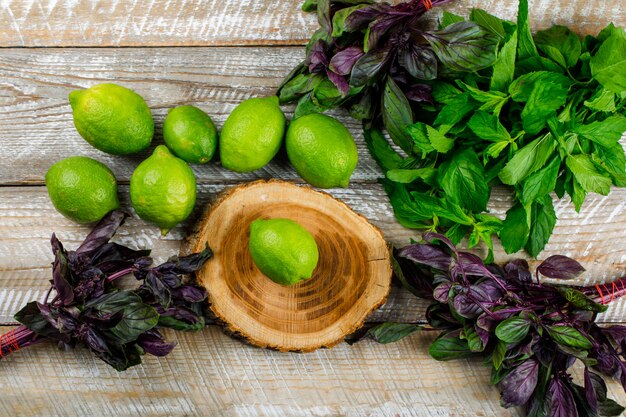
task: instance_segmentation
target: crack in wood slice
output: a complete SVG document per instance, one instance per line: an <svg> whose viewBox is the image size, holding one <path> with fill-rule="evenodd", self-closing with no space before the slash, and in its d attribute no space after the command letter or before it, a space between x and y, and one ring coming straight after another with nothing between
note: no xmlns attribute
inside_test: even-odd
<svg viewBox="0 0 626 417"><path fill-rule="evenodd" d="M308 351L337 344L347 335L359 328L370 313L383 304L388 294L391 276L390 254L382 233L344 203L324 193L283 181L272 180L252 182L229 190L209 208L191 241L191 251L199 251L207 244L214 250L214 256L197 275L198 281L207 289L211 310L226 326L231 333L238 334L254 345L285 351ZM320 261L311 278L292 286L284 286L271 281L256 268L248 250L250 223L259 218L288 218L299 223L315 237L320 253Z"/></svg>

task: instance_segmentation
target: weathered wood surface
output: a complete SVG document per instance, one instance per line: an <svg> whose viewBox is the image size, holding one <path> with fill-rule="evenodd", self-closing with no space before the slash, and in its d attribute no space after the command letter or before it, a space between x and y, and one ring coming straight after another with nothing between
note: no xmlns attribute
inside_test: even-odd
<svg viewBox="0 0 626 417"><path fill-rule="evenodd" d="M497 403L498 389L489 385L489 369L483 366L481 360L435 361L428 356L427 347L436 335L431 332L417 333L400 342L389 345L380 345L367 340L351 346L344 343L329 350L324 349L305 354L268 351L245 345L224 335L212 325L200 333L166 332L166 338L179 344L167 358L146 357L143 365L119 374L81 347L68 352L60 351L51 343L42 343L12 354L0 362L2 399L0 403L0 416L113 416L117 417L144 416L364 416L471 417L480 416L523 417L522 413L515 409L505 410ZM609 397L622 403L626 402L626 396L617 382L608 381ZM0 334L8 329L0 327Z"/></svg>
<svg viewBox="0 0 626 417"><path fill-rule="evenodd" d="M317 26L315 15L300 12L301 0L266 1L262 0L233 0L217 1L195 0L86 0L43 1L39 0L3 0L0 4L0 46L204 46L282 44L304 44ZM585 33L596 33L611 20L617 22L624 21L626 13L622 0L600 0L591 2L582 0L530 0L530 16L533 28L542 29L554 24L568 24ZM447 9L465 16L472 7L479 7L493 12L503 18L516 19L517 2L496 0L468 0L452 2ZM437 16L441 9L436 9L431 15Z"/></svg>
<svg viewBox="0 0 626 417"><path fill-rule="evenodd" d="M13 314L25 303L33 299L41 299L48 287L52 257L49 247L49 238L53 231L70 248L76 248L89 231L89 227L78 225L62 217L51 204L44 187L0 187L0 323L11 323ZM575 212L570 203L563 201L555 203L559 218L558 224L548 246L541 256L545 258L556 253L576 257L588 270L575 282L584 285L606 281L626 273L626 249L623 245L626 221L626 189L614 189L611 197L590 196L580 213ZM161 238L158 228L134 217L128 220L116 237L121 243L141 248L153 248L154 259L161 261L178 251L181 241L207 206L227 186L223 184L199 185L197 207L188 221L171 231L165 238ZM348 204L382 230L387 240L396 246L403 246L418 235L416 231L404 228L395 221L385 193L378 184L358 184L349 189L331 189L330 193ZM370 316L370 321L382 321L386 320L411 322L423 320L426 304L405 291L394 289L386 305ZM600 319L607 322L624 322L626 315L626 299L619 299ZM510 204L510 194L497 189L490 203L493 213L502 217ZM127 186L121 186L119 192L123 207L130 210ZM510 258L498 244L495 258L500 262Z"/></svg>

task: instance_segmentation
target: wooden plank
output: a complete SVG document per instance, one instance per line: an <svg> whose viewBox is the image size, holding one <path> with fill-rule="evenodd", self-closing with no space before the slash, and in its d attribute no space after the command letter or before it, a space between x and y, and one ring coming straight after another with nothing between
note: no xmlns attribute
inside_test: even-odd
<svg viewBox="0 0 626 417"><path fill-rule="evenodd" d="M77 247L89 231L89 227L78 225L62 217L51 205L44 187L0 187L0 323L13 323L12 316L22 305L31 300L42 299L48 287L52 257L49 247L49 237L54 231L69 249ZM571 282L583 285L608 281L626 273L626 248L618 242L624 242L624 225L626 221L626 189L615 189L609 198L591 196L578 215L567 202L556 202L556 208L559 219L551 240L541 258L556 254L564 254L578 259L587 269L580 279ZM161 261L178 252L180 243L195 221L226 185L200 185L197 208L189 220L173 230L165 238L161 238L158 228L134 217L128 220L115 238L122 243L140 248L153 248L154 259ZM344 201L382 230L387 240L397 246L404 246L413 238L417 238L420 233L400 226L395 220L384 191L378 184L361 184L348 189L334 189L329 192ZM427 303L416 298L404 290L394 289L387 303L370 317L371 321L401 321L414 322L423 320ZM510 194L497 188L490 203L491 212L502 218L510 204ZM599 319L604 322L623 322L626 315L626 299L619 299ZM123 207L130 210L127 186L122 186L119 191ZM506 254L496 241L496 261L501 262L513 257Z"/></svg>
<svg viewBox="0 0 626 417"><path fill-rule="evenodd" d="M301 0L287 0L270 2L262 0L233 0L215 1L193 0L159 0L107 1L5 0L0 5L0 46L196 46L282 44L303 44L318 27L315 15L300 12ZM582 33L596 33L612 20L618 25L624 25L626 13L621 0L603 0L591 3L583 0L535 0L530 2L530 16L533 28L542 29L554 24L569 24ZM508 19L515 19L517 7L517 0L468 0L454 2L446 7L457 14L466 15L472 7L480 7ZM434 18L440 15L442 9L438 8L430 15Z"/></svg>
<svg viewBox="0 0 626 417"><path fill-rule="evenodd" d="M242 48L143 48L105 49L12 49L0 52L0 84L0 123L3 133L2 151L0 155L0 184L41 184L48 168L56 161L73 154L94 157L111 167L120 181L127 182L138 163L150 154L155 145L162 142L161 127L164 118L170 108L183 104L196 105L208 113L220 127L236 105L247 98L272 95L284 76L303 58L302 48ZM156 134L150 150L128 157L117 157L98 151L82 139L74 127L71 108L67 97L70 91L103 82L114 82L133 89L144 97L152 109L156 125ZM220 168L217 162L192 166L199 182L218 183L275 177L296 179L297 175L290 166L283 152L273 164L249 174L238 174ZM380 171L369 155L361 139L360 124L342 113L332 113L344 121L358 140L360 162L354 177L355 181L372 180L380 176ZM293 107L286 107L289 118Z"/></svg>
<svg viewBox="0 0 626 417"><path fill-rule="evenodd" d="M320 350L306 354L273 352L252 347L230 338L212 326L199 333L167 332L165 337L178 343L174 351L166 358L144 357L144 364L119 374L82 347L69 351L60 351L51 343L42 343L12 354L0 362L3 375L0 384L3 394L0 404L0 414L8 416L72 415L149 416L194 415L282 416L320 415L435 416L489 416L520 417L524 414L518 409L506 410L500 407L498 388L489 385L489 371L479 359L438 362L428 356L427 347L434 338L434 332L417 333L395 344L383 345L364 340L352 346L343 343L329 350ZM626 395L618 383L612 380L607 382L609 396L622 404L626 402ZM576 365L573 372L579 378L582 366ZM0 328L3 334L8 328Z"/></svg>

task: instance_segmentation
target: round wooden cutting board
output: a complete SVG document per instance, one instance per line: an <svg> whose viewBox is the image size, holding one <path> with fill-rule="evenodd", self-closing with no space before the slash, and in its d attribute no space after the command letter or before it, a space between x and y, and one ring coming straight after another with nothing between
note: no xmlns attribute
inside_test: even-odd
<svg viewBox="0 0 626 417"><path fill-rule="evenodd" d="M380 231L342 202L325 193L287 182L273 180L254 182L228 190L209 209L190 240L190 251L200 251L208 243L215 255L197 275L198 282L208 290L211 311L226 325L229 331L240 335L254 345L286 351L311 351L318 348L333 346L360 327L369 313L384 303L389 291L391 276L391 266L389 249ZM298 222L314 236L319 249L319 263L310 279L292 286L285 286L275 283L260 272L254 264L248 249L250 222L260 218L287 218Z"/></svg>

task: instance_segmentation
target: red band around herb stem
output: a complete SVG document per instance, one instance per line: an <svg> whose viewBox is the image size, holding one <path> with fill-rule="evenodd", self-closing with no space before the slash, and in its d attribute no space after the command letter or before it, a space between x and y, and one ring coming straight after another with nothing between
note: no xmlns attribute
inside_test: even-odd
<svg viewBox="0 0 626 417"><path fill-rule="evenodd" d="M20 349L21 348L18 341L15 331L10 331L1 335L0 336L0 359L7 355ZM4 354L5 349L4 347L6 343L6 354Z"/></svg>
<svg viewBox="0 0 626 417"><path fill-rule="evenodd" d="M610 283L611 287L609 289L609 284L596 284L595 287L601 299L601 303L604 305L611 303L616 297L619 292L626 289L626 287L623 281L620 281L622 287L621 289L615 281ZM605 295L603 289L607 295L607 299L605 299Z"/></svg>
<svg viewBox="0 0 626 417"><path fill-rule="evenodd" d="M422 2L426 11L428 11L433 7L432 0L422 0Z"/></svg>

